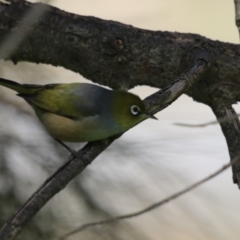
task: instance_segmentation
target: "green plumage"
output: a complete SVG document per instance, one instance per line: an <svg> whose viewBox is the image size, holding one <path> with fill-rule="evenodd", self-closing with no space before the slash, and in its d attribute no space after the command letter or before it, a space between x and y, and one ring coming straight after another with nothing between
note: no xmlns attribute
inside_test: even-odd
<svg viewBox="0 0 240 240"><path fill-rule="evenodd" d="M1 85L16 91L20 97L24 98L32 107L35 110L36 114L46 129L53 138L60 141L81 142L99 140L125 131L147 118L152 116L146 114L143 102L139 97L128 92L109 90L96 85L81 83L57 84L40 85L24 84L20 84L6 79L0 78L0 85Z"/></svg>

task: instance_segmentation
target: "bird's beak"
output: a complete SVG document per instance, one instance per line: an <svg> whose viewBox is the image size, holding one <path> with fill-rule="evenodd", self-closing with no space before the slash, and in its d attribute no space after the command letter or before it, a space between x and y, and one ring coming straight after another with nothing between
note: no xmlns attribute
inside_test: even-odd
<svg viewBox="0 0 240 240"><path fill-rule="evenodd" d="M157 120L159 119L154 116L154 115L147 113L142 114L145 115L146 118L150 118L156 120Z"/></svg>

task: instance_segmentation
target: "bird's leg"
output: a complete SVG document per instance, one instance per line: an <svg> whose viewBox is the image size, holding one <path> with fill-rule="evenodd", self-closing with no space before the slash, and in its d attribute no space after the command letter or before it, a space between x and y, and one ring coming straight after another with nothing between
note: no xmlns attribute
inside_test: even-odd
<svg viewBox="0 0 240 240"><path fill-rule="evenodd" d="M77 151L76 151L72 149L64 143L61 141L57 139L53 139L56 141L60 144L71 153L72 156L77 157L78 155Z"/></svg>
<svg viewBox="0 0 240 240"><path fill-rule="evenodd" d="M87 166L89 163L82 154L78 152L73 149L72 149L64 143L61 141L57 139L53 139L56 141L60 144L71 153L70 158L69 156L69 160L71 160L71 158L81 158L83 161L85 166Z"/></svg>

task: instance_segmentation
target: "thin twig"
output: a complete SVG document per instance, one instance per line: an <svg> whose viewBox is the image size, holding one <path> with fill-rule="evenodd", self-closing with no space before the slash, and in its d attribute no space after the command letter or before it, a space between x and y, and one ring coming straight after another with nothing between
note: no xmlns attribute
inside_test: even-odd
<svg viewBox="0 0 240 240"><path fill-rule="evenodd" d="M180 96L191 86L195 83L196 83L196 79L199 79L209 66L210 62L210 57L207 52L204 50L203 51L205 55L205 58L201 58L197 60L196 61L194 65L186 71L177 79L171 83L171 84L146 98L144 101L146 107L149 113L154 114L162 110L167 107L172 103Z"/></svg>
<svg viewBox="0 0 240 240"><path fill-rule="evenodd" d="M174 125L184 127L199 128L208 126L217 124L219 122L215 121L212 121L210 122L198 124L193 124L179 123L173 123Z"/></svg>
<svg viewBox="0 0 240 240"><path fill-rule="evenodd" d="M68 238L70 236L94 226L105 224L107 224L121 220L126 219L132 218L143 214L155 209L179 197L187 193L215 177L227 169L232 165L238 161L240 160L240 155L236 156L231 162L224 165L219 169L213 173L206 177L202 179L180 191L175 193L164 199L149 206L142 210L132 213L115 217L100 221L93 222L81 225L81 226L74 230L56 239L57 240L64 240Z"/></svg>
<svg viewBox="0 0 240 240"><path fill-rule="evenodd" d="M185 127L189 127L196 128L204 127L217 124L219 123L223 123L228 121L230 120L229 116L224 118L217 120L219 121L212 121L205 123L198 124L194 124L178 123L174 123L174 125ZM240 113L238 113L237 116L240 116Z"/></svg>

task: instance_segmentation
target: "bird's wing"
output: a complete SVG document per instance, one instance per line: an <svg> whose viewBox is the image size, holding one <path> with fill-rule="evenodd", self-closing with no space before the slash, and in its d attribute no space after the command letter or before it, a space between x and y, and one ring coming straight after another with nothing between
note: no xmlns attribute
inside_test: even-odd
<svg viewBox="0 0 240 240"><path fill-rule="evenodd" d="M96 94L98 93L98 89L92 88L92 85L86 84L73 83L71 84L54 84L46 85L38 91L33 94L29 95L19 94L19 96L23 97L27 102L35 108L39 108L48 112L55 113L59 115L74 119L80 119L86 117L94 116L99 114L99 109L95 103L94 99L96 99Z"/></svg>

